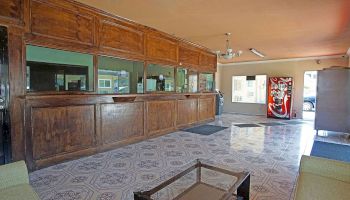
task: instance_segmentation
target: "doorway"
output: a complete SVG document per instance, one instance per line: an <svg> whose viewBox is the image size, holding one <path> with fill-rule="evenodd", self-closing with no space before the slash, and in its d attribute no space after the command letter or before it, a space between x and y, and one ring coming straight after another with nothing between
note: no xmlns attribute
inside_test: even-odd
<svg viewBox="0 0 350 200"><path fill-rule="evenodd" d="M9 96L8 71L8 35L7 28L3 26L0 26L0 164L9 163L10 159L11 152L10 147L9 114L8 109Z"/></svg>
<svg viewBox="0 0 350 200"><path fill-rule="evenodd" d="M309 121L314 121L315 117L316 102L317 84L317 71L306 71L304 74L304 81L303 100L303 119Z"/></svg>

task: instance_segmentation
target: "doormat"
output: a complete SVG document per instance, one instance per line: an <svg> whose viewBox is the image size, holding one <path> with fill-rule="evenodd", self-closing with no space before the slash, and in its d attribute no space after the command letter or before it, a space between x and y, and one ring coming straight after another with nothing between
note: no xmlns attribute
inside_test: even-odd
<svg viewBox="0 0 350 200"><path fill-rule="evenodd" d="M310 155L313 156L321 157L330 159L342 161L346 162L350 162L350 147L349 145L345 145L332 143L318 141L314 141L314 143Z"/></svg>
<svg viewBox="0 0 350 200"><path fill-rule="evenodd" d="M282 126L286 124L275 122L271 122L269 123L258 123L265 126Z"/></svg>
<svg viewBox="0 0 350 200"><path fill-rule="evenodd" d="M262 127L260 125L256 124L234 124L234 126L236 126L242 128L257 127Z"/></svg>
<svg viewBox="0 0 350 200"><path fill-rule="evenodd" d="M184 131L198 134L205 135L210 135L217 132L228 128L228 127L217 126L213 125L203 125L195 127L194 127L182 130Z"/></svg>

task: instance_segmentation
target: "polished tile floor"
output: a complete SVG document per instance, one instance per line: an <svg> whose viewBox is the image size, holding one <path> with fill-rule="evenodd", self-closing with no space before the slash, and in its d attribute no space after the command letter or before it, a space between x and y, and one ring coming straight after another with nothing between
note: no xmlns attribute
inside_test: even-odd
<svg viewBox="0 0 350 200"><path fill-rule="evenodd" d="M198 158L209 159L221 165L227 166L238 171L246 170L251 172L251 200L275 200L290 200L298 171L301 155L310 153L315 134L312 122L306 121L302 124L287 124L280 126L268 126L248 128L239 128L233 124L275 122L284 122L276 119L268 119L262 116L253 116L230 114L223 114L210 124L230 127L208 136L180 131L99 154L60 164L36 171L30 174L30 182L42 199L54 200L65 199L63 200L97 199L101 200L118 199L128 200L133 198L133 191L155 182L165 175ZM342 134L322 132L316 139L324 141L329 141L349 144L349 140ZM163 198L172 195L162 194Z"/></svg>

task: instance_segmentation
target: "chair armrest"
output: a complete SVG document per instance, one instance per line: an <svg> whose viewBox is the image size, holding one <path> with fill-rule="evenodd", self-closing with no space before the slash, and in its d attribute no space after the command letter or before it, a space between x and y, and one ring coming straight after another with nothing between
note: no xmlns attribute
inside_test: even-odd
<svg viewBox="0 0 350 200"><path fill-rule="evenodd" d="M26 165L24 161L19 161L17 162L16 162L0 166L0 189L2 189L20 184L29 184L29 178L27 169Z"/></svg>
<svg viewBox="0 0 350 200"><path fill-rule="evenodd" d="M350 182L350 163L318 157L308 156L303 155L301 159L300 169L300 173L308 173L334 179L345 182Z"/></svg>

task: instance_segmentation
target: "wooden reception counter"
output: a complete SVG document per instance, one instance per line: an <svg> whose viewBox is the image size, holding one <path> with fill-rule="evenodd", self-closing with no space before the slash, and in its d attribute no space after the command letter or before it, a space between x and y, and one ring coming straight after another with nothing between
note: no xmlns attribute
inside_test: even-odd
<svg viewBox="0 0 350 200"><path fill-rule="evenodd" d="M217 59L215 54L206 48L154 29L82 4L71 0L2 0L0 12L0 26L5 26L8 31L10 110L12 160L25 160L31 170L58 163L70 159L102 151L170 132L186 126L207 121L214 119L215 97L213 93L201 91L198 83L198 93L175 93L179 87L176 78L172 78L172 92L150 93L147 84L148 80L155 79L156 74L147 74L152 66L172 68L175 76L179 68L186 69L187 76L192 73L199 75L208 73L212 76L211 81L215 82L215 74L217 67ZM90 57L91 61L80 66L89 66L88 70L84 70L84 80L78 84L86 84L78 87L86 91L63 91L72 88L77 89L77 85L72 84L64 89L67 85L56 80L55 90L48 92L37 91L50 88L49 81L42 83L30 83L37 80L31 70L34 66L33 61L47 60L38 64L48 62L49 52L53 52L77 54L82 57ZM101 94L100 88L111 86L111 82L99 82L100 70L99 62L102 57L112 57L137 62L134 66L141 65L141 72L132 81L136 81L138 94ZM44 48L45 54L28 55L35 48ZM158 74L159 79L163 81L163 74ZM40 77L48 78L48 74ZM70 60L63 57L63 61Z"/></svg>
<svg viewBox="0 0 350 200"><path fill-rule="evenodd" d="M38 168L69 159L91 154L149 138L171 132L183 127L189 126L198 123L214 120L215 116L215 96L209 93L203 94L196 94L120 95L122 96L104 95L71 95L25 96L26 129L26 141L28 161L32 161L29 165Z"/></svg>

